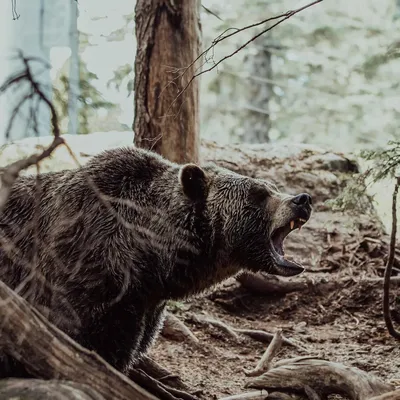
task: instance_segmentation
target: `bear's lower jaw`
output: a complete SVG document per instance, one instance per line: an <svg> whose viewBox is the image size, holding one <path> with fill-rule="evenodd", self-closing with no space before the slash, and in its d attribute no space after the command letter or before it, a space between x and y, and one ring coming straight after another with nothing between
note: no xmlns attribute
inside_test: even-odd
<svg viewBox="0 0 400 400"><path fill-rule="evenodd" d="M270 252L272 260L271 266L269 272L271 274L285 276L293 276L301 274L305 270L303 266L295 261L291 261L284 257L283 243L288 234L297 228L300 230L302 226L307 220L301 218L297 218L292 220L287 224L275 230L272 234L270 240Z"/></svg>
<svg viewBox="0 0 400 400"><path fill-rule="evenodd" d="M281 255L276 252L272 243L271 244L271 251L272 261L271 266L268 272L271 274L289 277L290 276L295 276L301 274L305 269L303 266L293 261L288 260Z"/></svg>

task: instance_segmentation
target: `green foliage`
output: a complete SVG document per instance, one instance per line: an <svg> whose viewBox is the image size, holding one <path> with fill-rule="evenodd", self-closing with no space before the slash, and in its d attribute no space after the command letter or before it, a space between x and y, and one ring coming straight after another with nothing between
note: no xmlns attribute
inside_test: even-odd
<svg viewBox="0 0 400 400"><path fill-rule="evenodd" d="M362 68L364 72L366 78L369 79L373 78L376 74L379 67L387 63L400 57L400 42L396 41L390 45L385 53L376 54L368 58L364 63Z"/></svg>
<svg viewBox="0 0 400 400"><path fill-rule="evenodd" d="M341 211L350 210L364 213L373 212L374 210L372 197L367 194L367 185L364 174L358 174L349 179L345 181L345 185L343 190L337 198L327 201L326 205L330 207L335 211Z"/></svg>
<svg viewBox="0 0 400 400"><path fill-rule="evenodd" d="M86 64L81 61L79 63L79 71L80 79L79 86L80 90L78 98L79 110L78 118L79 122L79 133L86 134L90 132L89 121L90 116L100 109L111 109L115 107L115 104L105 101L99 91L93 86L92 82L98 79L97 75L88 70ZM54 91L54 101L59 111L61 119L64 119L68 117L68 102L69 80L67 76L64 73L60 78L61 88Z"/></svg>
<svg viewBox="0 0 400 400"><path fill-rule="evenodd" d="M125 38L126 32L126 28L124 27L122 27L110 33L111 34L107 37L107 41L112 42L119 41L123 41Z"/></svg>
<svg viewBox="0 0 400 400"><path fill-rule="evenodd" d="M123 41L125 38L126 34L131 33L133 32L129 32L134 28L130 24L134 22L135 17L134 13L130 13L132 14L124 15L123 17L124 21L124 25L120 28L119 28L112 32L107 36L107 41L112 42L119 41Z"/></svg>
<svg viewBox="0 0 400 400"><path fill-rule="evenodd" d="M127 77L133 73L133 66L130 64L126 64L122 66L121 66L114 71L114 75L107 83L107 87L110 87L112 85L115 89L119 91L124 80ZM134 83L133 79L129 79L126 85L126 88L128 92L128 97L132 94L134 85Z"/></svg>
<svg viewBox="0 0 400 400"><path fill-rule="evenodd" d="M331 27L327 26L322 26L324 27L319 27L312 32L309 38L309 44L312 45L316 45L319 41L326 40L330 42L333 46L337 45L339 42L339 36L336 30Z"/></svg>
<svg viewBox="0 0 400 400"><path fill-rule="evenodd" d="M366 150L361 152L361 157L367 161L372 161L374 165L369 169L364 174L366 178L370 178L372 182L376 182L386 178L393 178L398 175L398 168L400 164L400 142L394 141L390 141L387 147L383 149L373 150Z"/></svg>
<svg viewBox="0 0 400 400"><path fill-rule="evenodd" d="M187 311L190 307L182 302L178 301L169 300L167 303L168 310L173 313L180 311Z"/></svg>
<svg viewBox="0 0 400 400"><path fill-rule="evenodd" d="M343 191L336 199L328 203L334 210L352 210L364 212L373 210L373 199L367 193L368 186L383 179L392 178L399 176L400 158L400 142L396 141L390 141L386 148L374 150L365 150L360 153L360 157L372 165L364 172L354 176L346 182L346 185Z"/></svg>

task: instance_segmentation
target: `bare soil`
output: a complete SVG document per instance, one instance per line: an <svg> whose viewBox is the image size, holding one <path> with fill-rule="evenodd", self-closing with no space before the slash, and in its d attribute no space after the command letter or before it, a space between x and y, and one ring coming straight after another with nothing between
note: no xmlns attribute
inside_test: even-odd
<svg viewBox="0 0 400 400"><path fill-rule="evenodd" d="M381 310L382 285L357 283L356 278L354 284L350 279L347 285L328 291L311 289L304 292L288 294L284 297L254 295L232 280L223 285L222 289L210 296L190 301L174 308L175 313L192 331L200 341L199 347L183 342L172 341L160 336L151 352L153 358L174 373L178 374L193 388L203 390L205 398L221 397L242 392L247 379L243 369L251 370L257 364L267 345L248 338L239 343L218 328L200 326L192 321L191 314L206 314L219 319L233 327L257 329L273 332L278 328L282 329L285 336L307 348L308 352L285 346L279 354L278 358L289 358L305 355L317 356L327 360L340 362L375 374L385 380L400 384L400 344L387 334ZM311 277L317 280L324 277L315 272ZM333 275L329 280L337 278Z"/></svg>

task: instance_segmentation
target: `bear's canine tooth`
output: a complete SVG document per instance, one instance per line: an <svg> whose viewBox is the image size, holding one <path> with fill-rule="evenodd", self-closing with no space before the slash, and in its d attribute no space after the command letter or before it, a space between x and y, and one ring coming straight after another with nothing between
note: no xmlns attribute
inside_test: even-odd
<svg viewBox="0 0 400 400"><path fill-rule="evenodd" d="M290 221L290 227L292 231L294 228L295 221L293 220Z"/></svg>

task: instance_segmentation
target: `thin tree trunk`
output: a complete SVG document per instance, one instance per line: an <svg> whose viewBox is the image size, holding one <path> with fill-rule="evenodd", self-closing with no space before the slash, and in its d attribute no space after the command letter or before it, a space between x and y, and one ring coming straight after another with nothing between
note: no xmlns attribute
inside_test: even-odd
<svg viewBox="0 0 400 400"><path fill-rule="evenodd" d="M135 67L135 116L133 128L135 133L135 145L142 148L150 149L175 162L197 162L199 158L199 88L198 79L194 79L189 87L185 88L195 73L198 64L190 66L200 52L200 44L201 28L199 19L200 13L200 0L138 0L136 4L136 26L137 48Z"/></svg>
<svg viewBox="0 0 400 400"><path fill-rule="evenodd" d="M242 140L248 143L262 143L269 142L269 132L271 125L269 110L269 102L272 92L272 87L271 83L272 77L272 73L271 54L267 46L265 37L260 37L254 42L255 46L255 54L248 57L247 62L251 63L250 69L252 78L248 80L248 103L246 109L246 116L243 121L244 125L244 134Z"/></svg>

